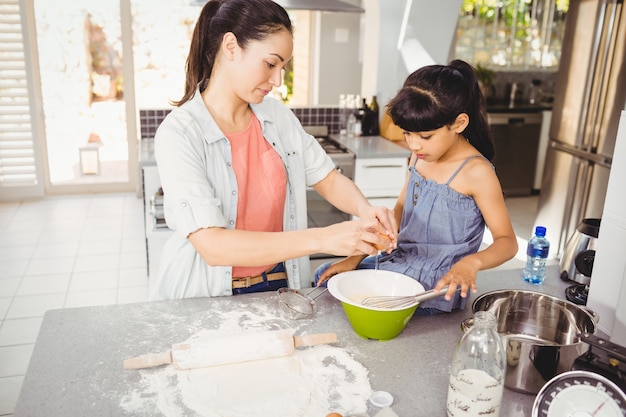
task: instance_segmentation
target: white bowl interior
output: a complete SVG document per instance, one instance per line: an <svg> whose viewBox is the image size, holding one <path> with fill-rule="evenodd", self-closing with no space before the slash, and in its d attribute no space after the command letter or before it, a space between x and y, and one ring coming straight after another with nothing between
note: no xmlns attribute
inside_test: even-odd
<svg viewBox="0 0 626 417"><path fill-rule="evenodd" d="M425 291L424 287L417 281L405 275L396 272L383 270L355 270L336 274L328 282L328 291L337 299L343 302L359 307L366 308L372 310L388 311L396 309L387 309L362 306L362 300L367 297L378 296L411 296L419 294ZM407 309L406 306L398 309L399 310Z"/></svg>

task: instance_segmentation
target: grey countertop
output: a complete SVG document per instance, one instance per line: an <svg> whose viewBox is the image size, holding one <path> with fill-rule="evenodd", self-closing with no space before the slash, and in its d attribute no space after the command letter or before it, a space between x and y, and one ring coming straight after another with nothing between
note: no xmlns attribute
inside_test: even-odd
<svg viewBox="0 0 626 417"><path fill-rule="evenodd" d="M369 370L369 379L373 390L386 390L395 397L392 409L401 417L421 417L444 416L448 382L448 370L456 344L462 334L460 325L463 319L471 316L471 299L465 309L442 315L427 317L414 316L396 339L384 342L363 339L355 334L346 318L340 303L327 292L318 298L318 311L313 318L292 322L279 317L275 293L259 293L232 297L207 298L50 310L45 315L13 417L122 416L134 415L121 406L122 399L140 383L142 371L121 369L123 359L146 353L168 350L173 343L182 341L203 328L218 328L221 315L216 312L240 308L252 312L262 307L269 312L268 326L292 329L294 333L335 332L338 337L337 346L346 350ZM550 266L545 284L536 287L522 281L520 269L483 271L478 274L479 293L505 288L532 290L563 298L567 283L558 278L558 266ZM509 417L530 417L534 397L505 389L500 416ZM141 415L160 416L160 412L156 409L142 410ZM374 415L377 410L370 408L369 414Z"/></svg>
<svg viewBox="0 0 626 417"><path fill-rule="evenodd" d="M329 137L343 145L355 154L357 159L386 158L404 157L409 158L411 153L408 147L404 146L404 141L395 142L379 136L351 136L334 134Z"/></svg>

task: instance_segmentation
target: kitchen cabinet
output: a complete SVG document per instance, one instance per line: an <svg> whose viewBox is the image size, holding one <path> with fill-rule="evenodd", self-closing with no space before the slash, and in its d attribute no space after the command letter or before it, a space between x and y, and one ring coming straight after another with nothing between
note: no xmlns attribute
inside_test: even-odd
<svg viewBox="0 0 626 417"><path fill-rule="evenodd" d="M335 140L355 154L356 161L355 165L354 182L368 199L372 205L383 206L393 209L405 181L411 152L405 147L379 136L363 136L331 135L331 139Z"/></svg>
<svg viewBox="0 0 626 417"><path fill-rule="evenodd" d="M385 206L391 209L394 207L405 180L408 167L408 159L404 157L397 157L395 158L385 158L357 159L355 166L355 183L369 200L372 205L381 206Z"/></svg>

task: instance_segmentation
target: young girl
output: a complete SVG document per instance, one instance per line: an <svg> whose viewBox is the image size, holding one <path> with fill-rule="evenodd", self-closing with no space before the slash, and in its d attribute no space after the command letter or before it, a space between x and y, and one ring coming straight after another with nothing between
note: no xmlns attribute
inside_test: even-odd
<svg viewBox="0 0 626 417"><path fill-rule="evenodd" d="M397 226L391 209L372 207L351 180L337 172L332 161L313 137L305 133L294 113L277 100L267 97L274 87L280 86L283 70L292 56L293 43L291 22L285 10L272 0L209 0L202 9L191 40L184 95L160 126L155 136L155 155L164 193L164 208L167 225L176 232L165 244L157 278L151 281L151 299L233 295L246 292L268 291L287 286L299 288L311 285L309 254L320 252L347 255L377 253L373 246L386 241L378 233L387 233L393 246L397 236ZM361 219L315 229L307 229L306 186L311 186L334 206Z"/></svg>
<svg viewBox="0 0 626 417"><path fill-rule="evenodd" d="M495 267L512 258L517 253L517 242L504 201L502 190L491 162L494 156L494 148L487 120L486 105L473 68L463 61L455 60L448 65L434 65L420 68L408 77L402 88L386 107L395 124L402 128L412 155L406 181L394 210L399 226L397 250L379 257L379 268L405 274L419 281L427 289L449 287L445 296L422 303L417 314L433 314L463 307L469 290L476 292L476 275L479 270ZM367 269L374 267L374 257L354 256L335 263L322 265L315 273L318 286L337 273L358 268ZM486 223L493 237L493 244L478 253Z"/></svg>

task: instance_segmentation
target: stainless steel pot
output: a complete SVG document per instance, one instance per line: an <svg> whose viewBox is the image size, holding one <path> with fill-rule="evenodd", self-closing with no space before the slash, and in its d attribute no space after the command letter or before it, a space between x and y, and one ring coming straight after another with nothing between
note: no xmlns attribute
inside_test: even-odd
<svg viewBox="0 0 626 417"><path fill-rule="evenodd" d="M500 290L482 294L472 304L472 311L490 311L498 318L497 330L503 339L507 353L507 368L504 387L524 393L537 394L546 382L558 374L571 370L574 360L588 350L588 345L580 340L580 333L595 334L599 317L586 307L537 292L520 290ZM463 323L466 328L471 325L471 319Z"/></svg>

